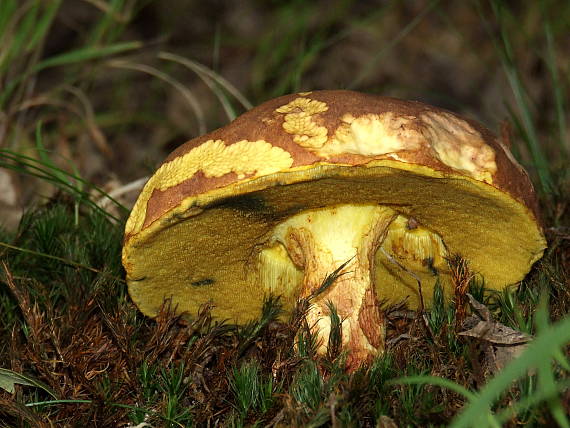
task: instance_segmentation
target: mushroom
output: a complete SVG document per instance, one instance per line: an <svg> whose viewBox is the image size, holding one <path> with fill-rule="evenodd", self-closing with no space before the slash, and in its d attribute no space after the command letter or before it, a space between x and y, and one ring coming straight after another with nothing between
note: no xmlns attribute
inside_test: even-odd
<svg viewBox="0 0 570 428"><path fill-rule="evenodd" d="M280 294L286 313L303 297L311 300L305 319L319 341L318 354L327 352L331 302L341 319L342 347L348 352L347 367L351 371L384 350L384 322L379 302L405 302L413 310L422 302L429 306L436 281L442 285L447 296L454 295L446 257L459 253L485 280L486 287L498 290L520 281L542 255L545 247L534 190L526 173L501 141L479 123L422 103L337 90L299 93L273 99L244 114L226 126L186 143L171 153L144 187L126 224L123 258L131 298L145 315L156 316L164 300L170 297L177 312L193 315L207 302L213 303L212 316L242 324L258 317L265 297ZM317 293L325 277L338 269L339 277L324 291Z"/></svg>

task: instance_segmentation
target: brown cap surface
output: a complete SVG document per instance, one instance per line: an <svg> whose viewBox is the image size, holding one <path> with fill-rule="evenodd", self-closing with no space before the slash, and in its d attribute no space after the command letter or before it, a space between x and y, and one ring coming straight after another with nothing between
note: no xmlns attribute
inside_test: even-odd
<svg viewBox="0 0 570 428"><path fill-rule="evenodd" d="M163 299L171 296L181 311L194 312L201 304L213 299L216 315L242 322L257 316L265 292L251 282L251 262L264 243L264 237L282 220L304 210L338 204L370 204L389 205L404 215L412 216L442 236L450 252L462 254L485 277L487 286L499 288L519 281L542 254L545 243L539 223L536 197L527 174L498 139L481 125L444 110L419 103L346 91L316 91L280 97L269 101L244 114L228 125L184 144L172 153L145 186L126 225L123 259L131 296L145 314L155 315Z"/></svg>

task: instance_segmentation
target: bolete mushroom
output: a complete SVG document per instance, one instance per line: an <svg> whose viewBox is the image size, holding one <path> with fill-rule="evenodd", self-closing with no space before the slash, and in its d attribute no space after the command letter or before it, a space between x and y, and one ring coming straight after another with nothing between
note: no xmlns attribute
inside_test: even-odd
<svg viewBox="0 0 570 428"><path fill-rule="evenodd" d="M421 299L428 306L437 280L449 296L453 294L446 256L459 253L483 277L488 288L500 289L521 280L543 253L545 241L538 218L537 201L529 177L502 142L480 124L444 110L420 103L345 91L314 91L279 97L256 107L222 128L188 142L172 152L142 190L126 226L123 256L130 296L144 314L155 317L165 298L170 298L179 313L196 314L204 303L213 302L213 316L240 324L256 318L267 295L281 295L285 310L291 310L299 298L312 297L306 318L311 329L320 340L319 353L326 352L330 328L329 301L335 306L342 321L342 347L349 352L348 369L352 369L384 350L384 324L379 301L404 302L416 309ZM334 284L317 296L315 292L329 274L344 265ZM422 285L423 300L419 294L418 279Z"/></svg>

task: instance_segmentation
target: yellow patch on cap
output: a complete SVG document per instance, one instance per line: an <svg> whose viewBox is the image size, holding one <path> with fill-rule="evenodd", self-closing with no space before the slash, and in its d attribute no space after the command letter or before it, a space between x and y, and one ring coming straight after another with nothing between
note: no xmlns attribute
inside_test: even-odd
<svg viewBox="0 0 570 428"><path fill-rule="evenodd" d="M320 149L316 151L318 155L325 157L348 153L366 156L376 156L406 150L415 150L420 148L424 138L417 130L411 126L416 118L412 116L396 116L392 111L380 114L367 114L356 118L350 114L345 114L341 119L342 123L336 130L331 139Z"/></svg>
<svg viewBox="0 0 570 428"><path fill-rule="evenodd" d="M481 134L466 122L449 113L431 112L424 113L419 117L404 115L399 115L389 111L381 114L367 114L356 117L349 113L341 116L341 123L330 138L326 139L326 129L315 124L311 116L304 111L287 113L283 126L287 131L295 135L295 141L319 156L327 158L344 154L354 154L370 157L388 155L400 161L395 153L402 151L415 151L427 146L434 157L454 170L478 180L490 183L497 170L494 150L486 144ZM323 128L322 138L311 137L307 136L308 130ZM296 100L278 110L291 111L301 103ZM312 105L311 112L317 110Z"/></svg>
<svg viewBox="0 0 570 428"><path fill-rule="evenodd" d="M424 124L423 134L437 155L440 161L453 169L464 173L480 181L492 183L492 176L497 170L494 150L485 143L480 133L465 121L449 113L428 112L421 115L421 119Z"/></svg>
<svg viewBox="0 0 570 428"><path fill-rule="evenodd" d="M303 97L299 97L275 110L276 112L285 114L283 125L283 129L288 133L294 135L293 140L298 144L306 148L313 149L322 147L327 140L327 135L328 131L326 127L320 125L314 121L314 116L324 112L328 110L328 106L323 102Z"/></svg>
<svg viewBox="0 0 570 428"><path fill-rule="evenodd" d="M146 214L146 205L155 189L162 191L175 186L191 178L200 171L208 178L223 176L230 173L236 173L239 180L248 175L261 176L270 174L292 167L293 159L290 153L263 140L253 141L243 140L227 146L222 140L209 140L185 154L163 164L149 180L143 189L131 213L126 225L126 234L136 233L141 230Z"/></svg>

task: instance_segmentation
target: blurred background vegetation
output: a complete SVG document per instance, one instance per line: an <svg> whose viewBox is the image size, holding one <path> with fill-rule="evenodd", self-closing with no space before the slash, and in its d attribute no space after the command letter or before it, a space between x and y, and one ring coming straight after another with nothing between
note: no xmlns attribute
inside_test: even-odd
<svg viewBox="0 0 570 428"><path fill-rule="evenodd" d="M570 153L567 102L570 60L570 2L564 0L520 1L458 1L434 0L388 1L324 0L306 1L218 0L214 1L94 0L1 0L0 7L0 146L5 159L30 173L24 176L0 169L0 216L8 227L16 226L23 208L54 195L53 180L35 180L30 177L49 164L99 186L131 205L141 184L133 181L149 175L170 151L187 140L226 123L245 110L272 97L296 91L344 88L428 102L480 120L497 133L511 131L514 153L530 171L540 190L553 193Z"/></svg>
<svg viewBox="0 0 570 428"><path fill-rule="evenodd" d="M238 0L0 0L0 226L0 388L0 426L143 426L200 426L220 424L227 426L394 426L445 425L461 411L453 426L472 426L477 417L485 419L479 426L522 425L570 427L569 335L570 281L570 119L567 114L570 79L570 1L432 0ZM223 125L254 105L286 93L319 89L348 89L427 102L477 119L509 141L514 154L529 172L539 193L549 247L545 256L521 284L498 295L484 296L476 280L470 291L490 308L497 320L517 330L538 335L526 356L490 380L478 345L458 337L454 306L441 303L419 318L391 318L388 339L396 338L386 356L353 376L346 375L337 355L321 369L306 355L291 349L297 330L274 323L270 306L258 322L239 329L212 322L206 310L190 325L179 322L166 307L156 321L142 316L128 298L120 264L122 223L145 181L170 151L187 140Z"/></svg>

